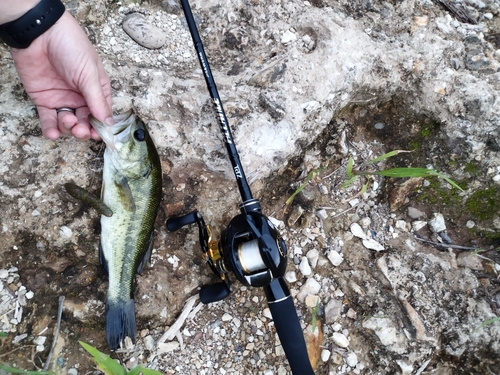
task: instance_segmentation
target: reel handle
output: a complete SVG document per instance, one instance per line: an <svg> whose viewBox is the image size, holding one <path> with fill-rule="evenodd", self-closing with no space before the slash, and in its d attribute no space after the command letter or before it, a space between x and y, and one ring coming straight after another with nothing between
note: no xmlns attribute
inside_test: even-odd
<svg viewBox="0 0 500 375"><path fill-rule="evenodd" d="M229 296L231 291L228 285L224 282L207 285L201 287L199 293L200 299L203 304L207 304L220 301Z"/></svg>
<svg viewBox="0 0 500 375"><path fill-rule="evenodd" d="M184 226L196 223L198 219L198 211L194 211L185 215L176 217L172 217L168 219L166 224L168 231L172 232L177 230Z"/></svg>

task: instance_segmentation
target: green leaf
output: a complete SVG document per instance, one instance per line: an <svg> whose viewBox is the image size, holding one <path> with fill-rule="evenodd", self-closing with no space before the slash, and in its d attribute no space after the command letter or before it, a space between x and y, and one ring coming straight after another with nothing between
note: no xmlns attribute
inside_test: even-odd
<svg viewBox="0 0 500 375"><path fill-rule="evenodd" d="M5 332L0 332L0 338L4 338L8 336L9 335Z"/></svg>
<svg viewBox="0 0 500 375"><path fill-rule="evenodd" d="M369 185L369 181L367 181L363 186L361 190L358 194L359 195L360 195L364 194L367 190Z"/></svg>
<svg viewBox="0 0 500 375"><path fill-rule="evenodd" d="M411 152L413 151L403 150L394 150L392 151L387 153L369 161L368 164L372 164L386 159L390 157L392 157L399 154L400 153L406 153Z"/></svg>
<svg viewBox="0 0 500 375"><path fill-rule="evenodd" d="M353 173L352 173L354 162L353 158L351 157L349 157L349 158L346 170L346 175L347 177L351 177Z"/></svg>
<svg viewBox="0 0 500 375"><path fill-rule="evenodd" d="M157 371L151 369L145 368L141 366L137 366L130 370L128 374L131 375L138 375L142 374L143 375L163 375L163 374Z"/></svg>
<svg viewBox="0 0 500 375"><path fill-rule="evenodd" d="M88 352L91 354L97 364L99 369L107 375L126 375L127 371L124 367L114 360L107 355L101 352L92 346L81 341L79 341L80 345Z"/></svg>
<svg viewBox="0 0 500 375"><path fill-rule="evenodd" d="M490 319L484 322L478 327L473 331L475 331L480 329L490 324L492 324L498 321L500 321L500 317L497 317Z"/></svg>
<svg viewBox="0 0 500 375"><path fill-rule="evenodd" d="M357 177L358 176L353 176L351 177L346 181L342 184L342 188L347 188Z"/></svg>
<svg viewBox="0 0 500 375"><path fill-rule="evenodd" d="M50 371L30 371L22 370L9 366L0 364L0 369L7 371L9 373L16 374L35 375L56 375L54 372Z"/></svg>
<svg viewBox="0 0 500 375"><path fill-rule="evenodd" d="M315 169L309 173L307 177L305 178L304 183L299 186L295 191L287 200L285 203L286 205L290 205L293 201L296 195L300 193L307 185L312 178L321 170L325 169L327 167L322 167Z"/></svg>
<svg viewBox="0 0 500 375"><path fill-rule="evenodd" d="M406 178L407 177L421 177L436 176L445 180L451 185L463 192L463 189L453 181L449 178L441 173L431 169L423 168L394 168L386 170L373 172L363 172L359 174L375 174L390 177Z"/></svg>
<svg viewBox="0 0 500 375"><path fill-rule="evenodd" d="M319 301L318 299L316 306L311 310L312 318L311 324L312 326L312 332L314 332L316 331L317 323L317 315L319 308Z"/></svg>
<svg viewBox="0 0 500 375"><path fill-rule="evenodd" d="M408 168L404 167L402 168L394 168L380 171L372 172L375 174L390 177L406 178L407 177L424 177L435 174L435 171L425 168Z"/></svg>

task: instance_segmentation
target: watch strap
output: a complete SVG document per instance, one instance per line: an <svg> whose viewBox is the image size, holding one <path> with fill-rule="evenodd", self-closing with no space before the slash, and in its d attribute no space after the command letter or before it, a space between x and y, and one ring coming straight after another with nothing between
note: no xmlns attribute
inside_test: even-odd
<svg viewBox="0 0 500 375"><path fill-rule="evenodd" d="M41 0L36 6L19 18L13 21L0 25L0 37L8 46L21 49L26 48L36 39L56 23L63 14L65 10L64 4L59 0Z"/></svg>

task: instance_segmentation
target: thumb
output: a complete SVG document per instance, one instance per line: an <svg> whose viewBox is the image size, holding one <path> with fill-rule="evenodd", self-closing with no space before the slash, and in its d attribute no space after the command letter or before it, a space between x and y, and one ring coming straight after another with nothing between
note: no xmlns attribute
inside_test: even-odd
<svg viewBox="0 0 500 375"><path fill-rule="evenodd" d="M86 102L90 112L96 119L111 126L114 123L111 102L112 103L110 81L108 75L105 73L103 68L99 69L99 67L96 69L100 72L87 73L86 77L83 77L79 88Z"/></svg>

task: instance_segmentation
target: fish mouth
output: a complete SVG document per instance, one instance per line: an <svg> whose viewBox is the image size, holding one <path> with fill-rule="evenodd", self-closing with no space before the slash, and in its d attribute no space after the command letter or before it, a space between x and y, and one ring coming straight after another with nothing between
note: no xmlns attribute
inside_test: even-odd
<svg viewBox="0 0 500 375"><path fill-rule="evenodd" d="M136 118L134 111L130 110L125 113L112 116L116 124L112 125L108 125L96 119L93 115L89 115L89 121L93 127L101 137L107 146L114 148L115 143L119 142L123 143L127 140L130 133L131 125L135 122Z"/></svg>

